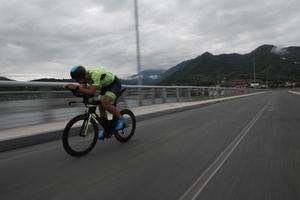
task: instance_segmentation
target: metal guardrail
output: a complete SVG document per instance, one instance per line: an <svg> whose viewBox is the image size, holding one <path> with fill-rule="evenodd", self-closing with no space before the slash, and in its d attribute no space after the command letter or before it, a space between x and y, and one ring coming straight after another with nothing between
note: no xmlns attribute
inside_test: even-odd
<svg viewBox="0 0 300 200"><path fill-rule="evenodd" d="M0 129L6 129L21 126L65 120L69 119L79 113L81 113L85 110L83 106L71 107L68 106L68 102L76 99L70 92L63 89L64 83L36 82L0 81L0 107L1 111L0 116ZM230 96L238 95L255 92L255 89L239 88L208 87L190 86L150 86L122 85L127 89L120 100L118 105L122 108L127 107L134 107L161 103L180 102L194 101L208 99Z"/></svg>

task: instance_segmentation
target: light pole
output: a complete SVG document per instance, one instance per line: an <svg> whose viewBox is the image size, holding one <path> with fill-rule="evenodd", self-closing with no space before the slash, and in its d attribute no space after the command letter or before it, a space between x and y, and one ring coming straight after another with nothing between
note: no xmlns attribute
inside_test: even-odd
<svg viewBox="0 0 300 200"><path fill-rule="evenodd" d="M256 84L256 72L255 59L255 52L254 50L253 59L253 64L254 78L254 84Z"/></svg>
<svg viewBox="0 0 300 200"><path fill-rule="evenodd" d="M138 85L142 85L142 78L140 73L141 71L141 65L140 50L140 46L139 29L139 23L138 6L138 1L136 0L134 0L134 4L135 18L135 23L136 41L136 45L137 61L137 65L138 81ZM142 103L143 96L141 87L139 87L138 90L138 100L139 106L141 106L143 105L143 101Z"/></svg>
<svg viewBox="0 0 300 200"><path fill-rule="evenodd" d="M136 45L137 61L137 65L138 81L138 85L142 85L142 79L140 74L141 70L141 65L140 50L140 46L139 29L139 23L138 6L138 1L136 0L134 0L135 19L135 24L136 40Z"/></svg>
<svg viewBox="0 0 300 200"><path fill-rule="evenodd" d="M265 86L266 84L266 88L269 88L268 77L269 79L269 66L266 71L266 81Z"/></svg>
<svg viewBox="0 0 300 200"><path fill-rule="evenodd" d="M255 51L253 51L253 83L251 84L251 88L252 87L256 88L257 84L256 83L256 66L254 65L256 65L255 61L256 63L255 58Z"/></svg>
<svg viewBox="0 0 300 200"><path fill-rule="evenodd" d="M289 59L285 57L280 57L280 59L285 61L288 62L292 63L294 65L300 65L300 62L298 61L294 61ZM294 82L294 77L292 77L290 81L292 82L290 83L292 88L294 85L294 84L293 80ZM291 71L289 72L292 72L292 69L290 69L290 66L289 68Z"/></svg>

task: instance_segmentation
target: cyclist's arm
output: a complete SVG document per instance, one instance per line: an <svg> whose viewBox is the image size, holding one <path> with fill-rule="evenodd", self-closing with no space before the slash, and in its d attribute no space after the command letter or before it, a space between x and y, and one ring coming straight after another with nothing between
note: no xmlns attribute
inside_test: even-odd
<svg viewBox="0 0 300 200"><path fill-rule="evenodd" d="M88 88L86 88L82 85L78 85L80 86L78 88L80 92L86 95L93 95L97 90L97 86L95 86L93 85Z"/></svg>
<svg viewBox="0 0 300 200"><path fill-rule="evenodd" d="M70 83L72 84L66 84L62 87L65 89L74 89L78 88L79 85L77 84Z"/></svg>

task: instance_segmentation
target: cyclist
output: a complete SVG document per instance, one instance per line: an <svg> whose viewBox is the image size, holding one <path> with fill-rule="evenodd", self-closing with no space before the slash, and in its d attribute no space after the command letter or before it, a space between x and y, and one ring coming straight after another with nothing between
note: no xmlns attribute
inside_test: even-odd
<svg viewBox="0 0 300 200"><path fill-rule="evenodd" d="M122 129L124 126L124 120L116 106L112 105L121 91L121 81L112 73L102 68L98 68L87 70L82 66L78 65L71 68L70 73L71 77L80 84L68 84L64 85L64 89L78 89L80 93L87 95L91 95L95 94L98 87L101 87L100 98L100 104L101 102L100 111L100 116L107 118L106 110L115 116L117 119L115 126L115 129L118 130ZM99 139L103 141L106 136L104 131L99 131ZM90 87L85 87L84 85L88 85Z"/></svg>

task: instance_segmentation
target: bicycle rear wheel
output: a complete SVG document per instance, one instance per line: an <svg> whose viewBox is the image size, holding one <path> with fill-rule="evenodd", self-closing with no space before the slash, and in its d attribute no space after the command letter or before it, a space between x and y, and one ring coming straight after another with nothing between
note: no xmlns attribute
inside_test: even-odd
<svg viewBox="0 0 300 200"><path fill-rule="evenodd" d="M64 130L63 137L63 146L66 152L69 154L73 156L78 157L85 155L90 152L95 145L97 141L98 135L98 128L97 124L93 118L89 120L89 115L85 114L84 115L80 115L76 117L75 117L69 121Z"/></svg>
<svg viewBox="0 0 300 200"><path fill-rule="evenodd" d="M133 135L135 131L136 127L136 119L134 115L131 110L127 109L123 109L125 110L121 110L120 112L122 116L125 120L125 127L122 129L115 132L114 134L116 138L119 142L127 142Z"/></svg>

